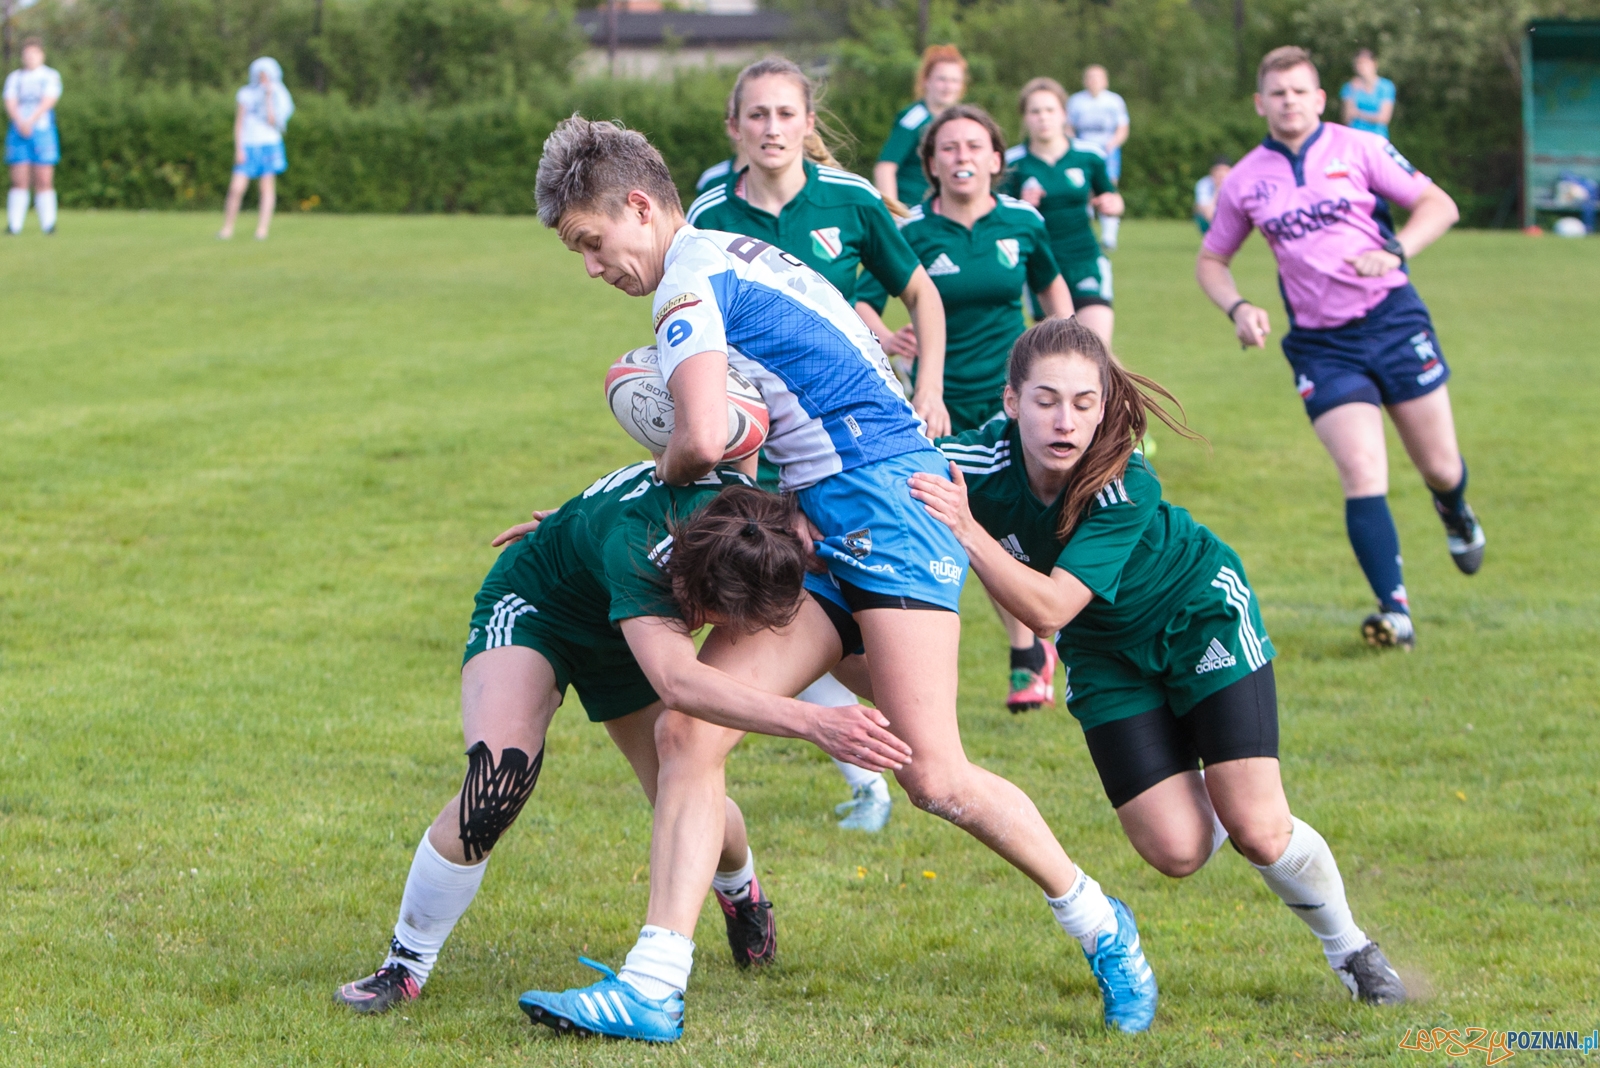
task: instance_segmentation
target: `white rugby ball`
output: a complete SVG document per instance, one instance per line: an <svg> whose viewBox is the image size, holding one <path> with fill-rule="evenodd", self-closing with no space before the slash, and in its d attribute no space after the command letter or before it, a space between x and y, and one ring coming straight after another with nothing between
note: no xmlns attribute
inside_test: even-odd
<svg viewBox="0 0 1600 1068"><path fill-rule="evenodd" d="M1582 220L1571 216L1563 216L1556 221L1553 227L1554 233L1558 236L1568 238L1579 238L1586 237L1588 232Z"/></svg>
<svg viewBox="0 0 1600 1068"><path fill-rule="evenodd" d="M658 454L665 450L674 425L674 401L659 368L658 351L654 345L631 350L619 357L607 371L605 382L606 397L614 417L628 434L652 453ZM730 366L727 378L728 408L728 446L722 460L731 461L743 459L755 453L765 441L769 430L769 411L755 385L740 372Z"/></svg>

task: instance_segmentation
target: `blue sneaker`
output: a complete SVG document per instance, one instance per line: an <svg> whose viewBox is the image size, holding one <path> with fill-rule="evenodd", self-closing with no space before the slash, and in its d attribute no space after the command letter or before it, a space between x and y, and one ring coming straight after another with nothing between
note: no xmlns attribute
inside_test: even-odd
<svg viewBox="0 0 1600 1068"><path fill-rule="evenodd" d="M836 814L846 816L837 824L841 829L858 830L874 833L881 831L889 820L892 810L892 800L886 796L880 799L870 785L860 787L853 791L852 800L835 806Z"/></svg>
<svg viewBox="0 0 1600 1068"><path fill-rule="evenodd" d="M1109 898L1118 922L1117 934L1101 933L1095 953L1085 954L1103 995L1105 1024L1127 1033L1138 1033L1147 1030L1153 1021L1158 1001L1157 983L1141 949L1137 928L1131 910L1117 898Z"/></svg>
<svg viewBox="0 0 1600 1068"><path fill-rule="evenodd" d="M609 967L586 957L579 957L581 963L600 972L605 978L590 986L558 993L530 990L519 997L518 1004L533 1022L545 1024L560 1033L593 1034L658 1043L674 1042L681 1037L683 1028L684 998L677 993L659 1001L646 998L628 984L619 980Z"/></svg>

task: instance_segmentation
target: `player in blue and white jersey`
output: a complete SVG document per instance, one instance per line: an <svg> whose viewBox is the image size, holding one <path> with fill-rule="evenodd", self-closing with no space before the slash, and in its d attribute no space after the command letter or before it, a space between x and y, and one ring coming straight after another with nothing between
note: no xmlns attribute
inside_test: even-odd
<svg viewBox="0 0 1600 1068"><path fill-rule="evenodd" d="M60 73L44 64L45 54L39 38L29 38L24 41L21 55L23 67L7 74L3 89L4 106L9 120L5 153L11 179L7 202L7 234L21 234L29 204L31 186L42 231L46 234L54 233L57 214L57 195L53 187L54 166L59 162L59 144L53 109L63 93Z"/></svg>
<svg viewBox="0 0 1600 1068"><path fill-rule="evenodd" d="M294 110L293 98L284 85L282 67L271 57L261 57L252 62L249 69L249 83L236 93L235 163L225 205L225 220L217 237L230 240L250 180L258 179L260 204L256 240L267 239L276 200L276 177L287 169L283 135Z"/></svg>
<svg viewBox="0 0 1600 1068"><path fill-rule="evenodd" d="M767 451L815 529L817 557L828 573L807 578L811 596L789 626L731 639L715 629L700 654L709 663L770 692L796 693L856 651L866 651L869 675L852 686L872 698L914 757L895 774L914 804L967 830L1038 883L1062 927L1081 944L1102 991L1106 1023L1126 1031L1145 1031L1153 1019L1158 994L1130 912L1074 866L1031 800L1012 784L967 761L955 717L960 622L957 607L968 558L950 531L909 495L912 474L946 472L875 339L839 292L797 258L755 238L688 226L665 162L640 134L574 116L560 124L545 143L536 182L540 219L584 258L587 272L634 296L652 295L660 364L675 398L675 428L657 467L665 482L682 485L712 469L726 447L726 374L731 364L756 381L771 414ZM521 1003L556 1026L581 994L629 999L646 1009L682 995L692 963L692 936L713 875L722 833L725 759L742 734L667 712L655 735L661 757L647 925L619 976L575 993L529 991ZM705 550L714 561L750 551L733 528ZM698 615L686 599L685 619Z"/></svg>

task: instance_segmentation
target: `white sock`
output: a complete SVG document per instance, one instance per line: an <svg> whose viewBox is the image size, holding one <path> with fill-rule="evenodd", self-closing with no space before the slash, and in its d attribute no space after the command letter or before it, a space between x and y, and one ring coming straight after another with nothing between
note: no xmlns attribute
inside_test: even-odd
<svg viewBox="0 0 1600 1068"><path fill-rule="evenodd" d="M7 204L7 221L10 232L14 234L21 234L30 200L29 190L13 188L8 191Z"/></svg>
<svg viewBox="0 0 1600 1068"><path fill-rule="evenodd" d="M1091 878L1080 868L1076 879L1067 893L1058 898L1045 897L1056 918L1066 933L1079 941L1089 954L1097 947L1100 933L1115 934L1118 928L1116 916L1108 899L1097 882Z"/></svg>
<svg viewBox="0 0 1600 1068"><path fill-rule="evenodd" d="M35 207L42 230L49 232L55 227L57 216L57 193L53 190L40 191L35 199Z"/></svg>
<svg viewBox="0 0 1600 1068"><path fill-rule="evenodd" d="M797 699L824 706L835 707L857 703L855 695L831 674L825 674L798 695ZM887 786L882 774L860 768L834 758L834 762L853 794L864 788L870 788L877 799L888 800Z"/></svg>
<svg viewBox="0 0 1600 1068"><path fill-rule="evenodd" d="M425 833L416 851L406 883L394 936L396 942L413 956L392 952L386 963L402 963L421 984L425 983L447 938L476 895L484 877L488 859L474 865L458 865L444 858L432 845Z"/></svg>
<svg viewBox="0 0 1600 1068"><path fill-rule="evenodd" d="M1255 866L1269 888L1309 926L1320 940L1330 965L1337 969L1355 952L1365 946L1369 940L1353 919L1336 862L1326 842L1316 830L1298 818L1293 818L1293 830L1290 841L1282 856L1270 866Z"/></svg>
<svg viewBox="0 0 1600 1068"><path fill-rule="evenodd" d="M738 870L731 872L715 871L712 883L713 889L726 898L735 902L741 902L749 899L755 874L753 858L753 852L747 848L747 857L743 866Z"/></svg>
<svg viewBox="0 0 1600 1068"><path fill-rule="evenodd" d="M1213 859L1226 843L1229 837L1229 833L1218 817L1213 806L1211 811L1213 819L1213 842L1209 856ZM1199 773L1204 784L1205 772L1203 768Z"/></svg>
<svg viewBox="0 0 1600 1068"><path fill-rule="evenodd" d="M1101 239L1103 244L1114 248L1117 243L1120 217L1102 215L1100 220L1101 224Z"/></svg>
<svg viewBox="0 0 1600 1068"><path fill-rule="evenodd" d="M647 998L660 1001L674 993L683 994L693 963L694 942L667 928L648 925L642 927L635 947L630 951L617 977Z"/></svg>

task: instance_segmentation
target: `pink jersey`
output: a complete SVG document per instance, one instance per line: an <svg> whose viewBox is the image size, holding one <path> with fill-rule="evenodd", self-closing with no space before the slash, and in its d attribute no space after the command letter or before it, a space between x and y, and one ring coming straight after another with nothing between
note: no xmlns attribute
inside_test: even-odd
<svg viewBox="0 0 1600 1068"><path fill-rule="evenodd" d="M1204 250L1231 258L1254 228L1259 228L1275 255L1293 326L1326 330L1365 316L1393 290L1408 283L1407 275L1398 269L1377 277L1360 277L1345 258L1381 248L1386 241L1371 214L1378 195L1409 210L1430 183L1381 136L1325 122L1308 138L1297 157L1271 137L1247 154L1231 171L1218 194L1214 221L1203 242Z"/></svg>

